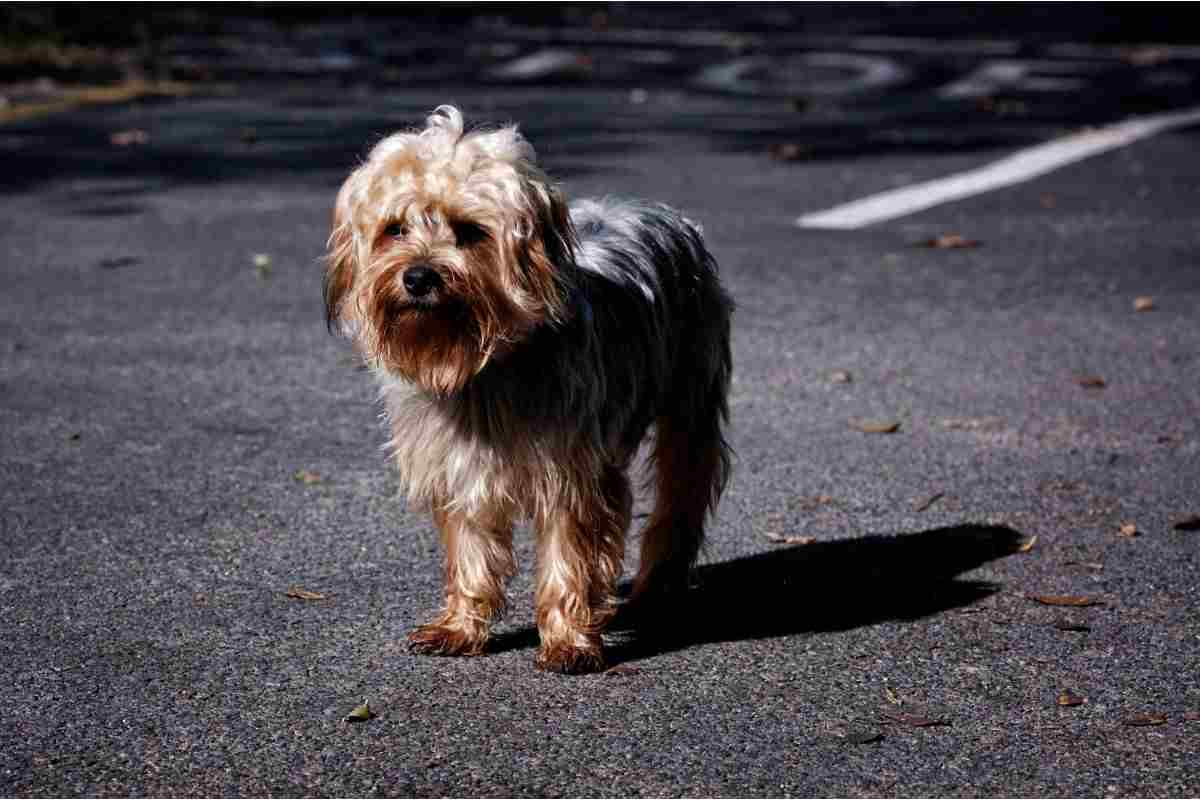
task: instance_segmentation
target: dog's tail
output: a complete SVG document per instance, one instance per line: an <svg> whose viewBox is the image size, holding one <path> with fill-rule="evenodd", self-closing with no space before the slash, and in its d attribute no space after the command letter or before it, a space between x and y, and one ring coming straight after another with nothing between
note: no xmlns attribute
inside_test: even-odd
<svg viewBox="0 0 1200 800"><path fill-rule="evenodd" d="M686 587L689 570L702 549L705 521L714 511L730 475L732 452L724 433L729 420L728 395L731 378L730 317L734 305L717 280L715 263L709 257L685 308L678 309L687 323L676 330L687 331L687 337L677 343L678 354L669 386L668 400L657 415L651 461L656 498L654 509L642 535L640 568L634 583L633 600L640 600Z"/></svg>

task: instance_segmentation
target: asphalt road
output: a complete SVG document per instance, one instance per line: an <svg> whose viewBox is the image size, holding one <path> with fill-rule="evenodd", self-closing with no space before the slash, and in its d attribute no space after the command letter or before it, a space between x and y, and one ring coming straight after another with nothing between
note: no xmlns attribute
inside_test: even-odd
<svg viewBox="0 0 1200 800"><path fill-rule="evenodd" d="M317 62L268 59L275 72L188 51L220 85L177 97L81 108L1 125L0 295L0 795L1194 796L1200 793L1200 532L1186 522L1200 514L1200 140L1195 127L1172 130L1015 186L853 231L802 230L796 217L881 191L971 169L1089 125L1200 105L1200 56L1191 46L1117 47L1087 19L1043 29L927 35L896 15L891 39L869 25L762 22L694 40L640 23L472 29L462 56L398 57L363 46L364 23L345 26L345 47L313 46ZM474 121L518 121L570 194L633 194L673 203L702 223L734 299L733 479L673 635L613 644L615 672L568 678L534 670L529 535L520 536L512 608L486 658L442 659L409 655L403 634L439 607L441 559L429 520L405 509L385 460L374 387L322 321L320 261L335 188L373 140L455 101ZM302 56L311 39L269 31ZM893 433L863 432L864 419L899 425ZM423 42L452 41L456 32L435 28ZM953 234L973 247L928 247ZM365 699L374 718L345 721Z"/></svg>

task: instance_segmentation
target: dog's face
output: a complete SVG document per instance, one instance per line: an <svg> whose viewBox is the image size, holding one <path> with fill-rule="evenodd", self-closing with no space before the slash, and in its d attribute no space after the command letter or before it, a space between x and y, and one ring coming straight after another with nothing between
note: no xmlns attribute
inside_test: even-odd
<svg viewBox="0 0 1200 800"><path fill-rule="evenodd" d="M533 148L512 128L464 134L461 113L445 105L434 112L423 131L393 134L376 145L366 162L345 181L337 197L325 279L326 313L330 326L349 333L371 362L442 397L457 392L493 358L502 357L540 325L563 319L567 294L559 265L569 261L574 239L564 200L534 164Z"/></svg>

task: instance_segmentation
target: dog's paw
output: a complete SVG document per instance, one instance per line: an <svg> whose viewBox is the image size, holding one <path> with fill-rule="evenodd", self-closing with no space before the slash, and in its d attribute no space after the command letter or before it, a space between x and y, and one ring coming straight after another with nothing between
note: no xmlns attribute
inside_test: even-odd
<svg viewBox="0 0 1200 800"><path fill-rule="evenodd" d="M543 671L573 675L600 672L607 668L603 653L600 649L586 649L564 645L542 646L535 659L535 666Z"/></svg>
<svg viewBox="0 0 1200 800"><path fill-rule="evenodd" d="M482 654L485 649L486 637L480 637L462 629L449 627L438 623L431 623L419 627L408 634L409 648L411 652L427 655L450 656L469 656Z"/></svg>

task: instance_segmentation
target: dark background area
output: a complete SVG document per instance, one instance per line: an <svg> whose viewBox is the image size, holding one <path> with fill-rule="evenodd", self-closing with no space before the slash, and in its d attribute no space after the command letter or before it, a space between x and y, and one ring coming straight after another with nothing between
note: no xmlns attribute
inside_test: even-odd
<svg viewBox="0 0 1200 800"><path fill-rule="evenodd" d="M5 50L0 53L0 79L42 74L66 80L118 76L133 72L177 79L196 77L195 67L173 63L172 56L184 42L196 49L199 39L269 33L269 37L311 37L326 29L325 47L337 45L363 57L382 54L385 66L389 47L393 59L413 52L412 40L444 33L459 42L482 42L509 29L587 29L598 34L627 28L672 31L721 31L772 35L925 37L962 39L1017 38L1030 47L1047 42L1070 41L1115 44L1150 42L1186 43L1200 40L1186 4L1142 2L1138 3L739 3L486 3L375 3L369 4L223 3L201 4L177 3L9 3L0 8L0 32ZM70 47L95 48L90 52L63 52Z"/></svg>

